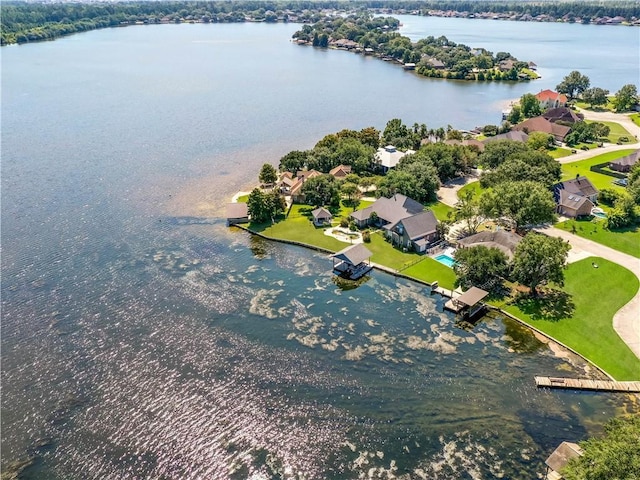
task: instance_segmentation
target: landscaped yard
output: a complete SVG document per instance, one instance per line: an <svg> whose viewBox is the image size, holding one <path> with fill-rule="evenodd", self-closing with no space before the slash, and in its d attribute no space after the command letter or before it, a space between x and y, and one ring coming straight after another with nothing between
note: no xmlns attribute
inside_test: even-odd
<svg viewBox="0 0 640 480"><path fill-rule="evenodd" d="M459 199L465 192L469 191L473 191L475 195L476 199L481 192L482 192L482 188L479 181L476 181L474 182L469 183L461 188L458 192L457 196L458 196Z"/></svg>
<svg viewBox="0 0 640 480"><path fill-rule="evenodd" d="M640 126L640 113L635 113L630 115L631 120L637 125Z"/></svg>
<svg viewBox="0 0 640 480"><path fill-rule="evenodd" d="M454 288L454 284L456 277L452 269L437 261L430 257L425 257L420 261L400 272L408 276L422 281L431 283L437 281L441 287L452 290Z"/></svg>
<svg viewBox="0 0 640 480"><path fill-rule="evenodd" d="M620 124L616 122L602 121L596 121L605 125L610 128L610 133L607 139L608 142L613 143L617 143L621 137L627 137L629 143L630 142L634 141L634 136L629 132ZM588 123L594 123L597 122L593 120L584 120Z"/></svg>
<svg viewBox="0 0 640 480"><path fill-rule="evenodd" d="M595 187L601 190L606 188L623 189L612 182L617 178L606 175L590 171L591 166L608 162L627 155L633 152L633 149L626 149L617 151L605 153L586 160L570 163L562 164L562 180L567 180L576 177L577 174L588 177Z"/></svg>
<svg viewBox="0 0 640 480"><path fill-rule="evenodd" d="M604 229L604 221L600 220L568 220L555 225L556 227L601 244L630 255L640 258L640 228L636 227L612 231Z"/></svg>
<svg viewBox="0 0 640 480"><path fill-rule="evenodd" d="M565 285L563 290L568 296L558 295L553 302L546 302L541 299L523 301L517 304L499 305L507 311L580 353L618 380L640 380L640 361L620 338L613 328L612 321L614 314L634 296L639 286L638 279L628 270L604 259L591 257L569 265L565 274ZM598 268L591 266L594 261Z"/></svg>

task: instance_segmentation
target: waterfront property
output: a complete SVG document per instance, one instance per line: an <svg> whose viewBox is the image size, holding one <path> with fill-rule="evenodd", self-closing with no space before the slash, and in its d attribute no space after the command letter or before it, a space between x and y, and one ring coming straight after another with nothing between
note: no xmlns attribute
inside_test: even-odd
<svg viewBox="0 0 640 480"><path fill-rule="evenodd" d="M400 220L424 211L424 206L420 203L402 194L396 194L389 198L383 197L379 198L372 204L363 209L357 210L350 214L350 218L354 220L357 226L361 228L371 225L382 227L388 224L395 224Z"/></svg>
<svg viewBox="0 0 640 480"><path fill-rule="evenodd" d="M247 203L237 202L239 203L231 203L227 204L226 211L226 217L228 225L234 225L240 223L248 223L249 221L248 207Z"/></svg>
<svg viewBox="0 0 640 480"><path fill-rule="evenodd" d="M540 103L541 107L545 109L562 107L566 106L568 100L566 95L547 89L541 91L535 95Z"/></svg>
<svg viewBox="0 0 640 480"><path fill-rule="evenodd" d="M314 170L305 170L303 171L298 171L295 175L290 172L284 172L282 173L278 182L278 186L283 194L291 197L292 202L297 203L304 203L305 198L302 192L302 187L305 181L311 178L321 175L321 172Z"/></svg>
<svg viewBox="0 0 640 480"><path fill-rule="evenodd" d="M521 142L525 143L528 139L528 135L526 132L517 130L514 129L508 132L489 137L481 141L485 144L501 140L509 140Z"/></svg>
<svg viewBox="0 0 640 480"><path fill-rule="evenodd" d="M357 244L348 247L332 255L333 265L333 272L337 275L352 280L356 280L362 277L373 268L369 260L372 254L363 244Z"/></svg>
<svg viewBox="0 0 640 480"><path fill-rule="evenodd" d="M396 223L390 224L385 226L387 236L393 245L396 245L406 249L412 249L419 253L424 253L429 245L435 241L438 237L437 226L438 222L433 212L428 210L397 221Z"/></svg>

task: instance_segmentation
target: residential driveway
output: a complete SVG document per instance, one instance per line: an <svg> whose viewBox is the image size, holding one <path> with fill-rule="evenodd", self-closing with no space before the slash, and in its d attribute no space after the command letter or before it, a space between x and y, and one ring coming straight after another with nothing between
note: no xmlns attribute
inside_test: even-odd
<svg viewBox="0 0 640 480"><path fill-rule="evenodd" d="M605 246L554 227L536 229L541 233L562 238L570 243L572 250L571 254L578 258L584 258L588 256L601 257L629 269L640 281L640 259L634 257ZM615 314L613 320L614 329L635 354L640 359L640 289L634 297Z"/></svg>
<svg viewBox="0 0 640 480"><path fill-rule="evenodd" d="M458 197L457 195L459 190L466 185L473 182L478 181L478 177L470 176L457 178L441 186L437 192L437 197L440 202L453 207L458 201Z"/></svg>

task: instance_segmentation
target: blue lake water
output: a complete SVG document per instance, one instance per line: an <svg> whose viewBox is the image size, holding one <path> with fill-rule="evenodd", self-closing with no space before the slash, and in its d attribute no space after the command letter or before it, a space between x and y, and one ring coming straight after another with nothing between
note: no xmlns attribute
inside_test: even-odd
<svg viewBox="0 0 640 480"><path fill-rule="evenodd" d="M372 58L295 46L288 41L297 25L168 25L104 30L2 50L2 467L32 458L23 478L86 479L182 478L537 478L550 451L562 440L581 440L617 412L635 408L618 395L538 391L532 382L535 374L584 374L580 360L560 358L520 326L501 318L488 318L469 331L442 309L444 301L421 286L377 272L356 289L346 289L333 281L330 258L301 249L267 242L225 227L220 210L234 192L254 183L261 163L273 162L292 149L308 148L324 134L344 128L383 127L388 119L464 128L498 120L502 104L529 89L553 87L565 72L551 73L532 85L474 84L424 79ZM593 26L573 43L549 44L567 56L597 44L600 32L636 36L637 30ZM500 42L501 32L518 24L474 22L481 41ZM628 83L636 72L632 66L606 81ZM606 71L618 64L608 56L592 60ZM620 50L636 48L620 39ZM520 48L516 37L508 49Z"/></svg>

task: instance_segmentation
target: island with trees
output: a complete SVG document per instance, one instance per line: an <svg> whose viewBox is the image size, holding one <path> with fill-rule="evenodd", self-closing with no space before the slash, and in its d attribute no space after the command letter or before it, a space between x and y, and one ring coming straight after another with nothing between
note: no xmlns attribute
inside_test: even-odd
<svg viewBox="0 0 640 480"><path fill-rule="evenodd" d="M302 29L294 33L293 39L299 44L323 48L332 47L366 55L372 55L387 61L398 63L408 70L413 70L421 76L460 80L489 81L524 81L539 78L532 63L519 60L507 52L492 53L483 48L473 48L452 41L443 36L437 37L430 36L415 42L395 31L398 27L399 21L391 17L376 17L368 12L361 12L348 15L336 15L326 16L312 25L304 25Z"/></svg>

